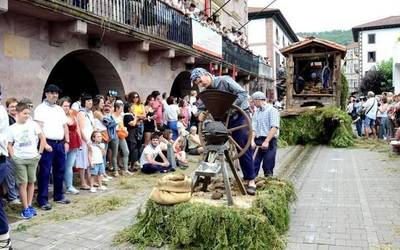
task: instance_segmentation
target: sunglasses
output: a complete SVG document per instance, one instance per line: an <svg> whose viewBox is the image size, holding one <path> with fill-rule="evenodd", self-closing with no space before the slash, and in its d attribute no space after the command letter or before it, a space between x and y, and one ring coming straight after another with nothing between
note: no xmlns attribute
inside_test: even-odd
<svg viewBox="0 0 400 250"><path fill-rule="evenodd" d="M133 98L139 98L139 96L133 96Z"/></svg>

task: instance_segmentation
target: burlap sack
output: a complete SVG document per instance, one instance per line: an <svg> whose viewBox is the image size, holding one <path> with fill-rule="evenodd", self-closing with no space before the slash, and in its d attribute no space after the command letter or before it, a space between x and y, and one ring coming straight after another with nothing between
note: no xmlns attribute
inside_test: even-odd
<svg viewBox="0 0 400 250"><path fill-rule="evenodd" d="M156 186L152 191L150 197L152 200L159 204L166 205L171 205L183 202L189 201L191 197L191 179L183 174L167 174L157 181Z"/></svg>
<svg viewBox="0 0 400 250"><path fill-rule="evenodd" d="M163 205L171 205L184 202L189 201L191 197L191 193L190 192L184 193L179 193L164 191L160 190L157 188L153 188L152 193L151 191L150 199L151 199L157 203Z"/></svg>
<svg viewBox="0 0 400 250"><path fill-rule="evenodd" d="M157 181L156 186L159 190L164 191L179 193L184 193L191 192L191 178L190 178L183 174L167 174Z"/></svg>

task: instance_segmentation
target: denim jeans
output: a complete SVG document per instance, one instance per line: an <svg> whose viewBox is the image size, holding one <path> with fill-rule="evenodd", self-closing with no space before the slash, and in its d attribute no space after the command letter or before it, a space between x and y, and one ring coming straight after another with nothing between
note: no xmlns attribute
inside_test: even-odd
<svg viewBox="0 0 400 250"><path fill-rule="evenodd" d="M129 151L128 146L125 139L119 139L117 138L113 140L109 143L112 153L112 164L114 172L119 170L118 161L118 148L120 148L122 152L123 160L123 166L124 170L128 170Z"/></svg>
<svg viewBox="0 0 400 250"><path fill-rule="evenodd" d="M70 150L66 155L65 171L64 178L65 183L66 187L67 190L72 188L73 186L73 167L75 163L76 157L79 149L72 149L74 150Z"/></svg>
<svg viewBox="0 0 400 250"><path fill-rule="evenodd" d="M389 122L388 117L382 117L381 120L379 135L379 138L383 138L386 137L387 139L389 132Z"/></svg>
<svg viewBox="0 0 400 250"><path fill-rule="evenodd" d="M5 164L7 165L7 174L5 178L5 180L7 187L8 200L10 201L14 200L18 198L18 187L16 184L16 179L15 172L14 163L8 159L7 159Z"/></svg>
<svg viewBox="0 0 400 250"><path fill-rule="evenodd" d="M9 230L8 224L8 220L5 212L3 208L3 204L0 200L0 235L6 234ZM8 164L9 165L10 165L8 161L9 160L2 159L2 161L0 164L0 184L4 182L8 174L9 170Z"/></svg>

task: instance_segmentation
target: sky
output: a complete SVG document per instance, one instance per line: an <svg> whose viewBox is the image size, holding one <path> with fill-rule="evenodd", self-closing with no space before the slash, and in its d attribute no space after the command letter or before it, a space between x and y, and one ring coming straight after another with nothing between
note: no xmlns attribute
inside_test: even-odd
<svg viewBox="0 0 400 250"><path fill-rule="evenodd" d="M279 8L295 32L309 32L328 31L336 29L346 30L358 25L372 21L390 16L400 16L400 0L313 0L278 0L269 7L272 8ZM273 1L271 0L248 0L248 7L264 7Z"/></svg>

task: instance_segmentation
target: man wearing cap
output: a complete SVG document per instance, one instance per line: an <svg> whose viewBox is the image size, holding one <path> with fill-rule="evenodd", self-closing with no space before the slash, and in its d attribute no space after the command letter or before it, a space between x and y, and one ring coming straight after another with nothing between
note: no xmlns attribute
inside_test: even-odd
<svg viewBox="0 0 400 250"><path fill-rule="evenodd" d="M46 97L42 103L38 105L34 112L34 119L41 127L46 138L47 143L45 149L39 162L38 185L38 190L37 201L40 207L44 210L49 210L52 208L48 201L48 186L51 171L53 173L54 193L54 201L63 204L68 204L71 202L63 196L63 183L65 168L66 151L69 149L69 133L67 123L67 118L62 108L56 104L59 94L61 91L56 85L50 84L45 87L45 97ZM54 168L50 171L52 166Z"/></svg>
<svg viewBox="0 0 400 250"><path fill-rule="evenodd" d="M266 97L264 93L258 91L253 94L252 97L254 104L257 108L257 110L253 116L252 120L253 136L251 147L255 149L254 168L257 177L262 161L262 165L265 177L272 176L275 165L275 161L277 148L277 139L280 121L279 113L278 110L271 105L266 102Z"/></svg>
<svg viewBox="0 0 400 250"><path fill-rule="evenodd" d="M249 113L249 107L248 94L238 83L228 76L223 76L215 77L213 76L203 68L194 68L191 73L191 82L197 85L201 89L214 89L229 92L238 96L234 104L238 106L247 113ZM256 175L254 170L252 154L252 150L250 147L239 159L240 164L245 182L247 182L247 193L254 196L256 191L255 179ZM239 146L243 147L245 146L249 136L249 130L243 129L232 132L232 136ZM228 128L237 127L245 123L245 118L238 113L236 113L231 118L228 125ZM201 122L207 117L205 116L204 112L199 114L198 118ZM199 110L203 109L199 106Z"/></svg>

